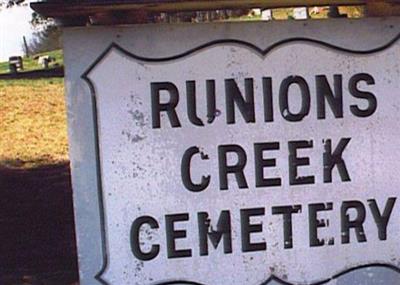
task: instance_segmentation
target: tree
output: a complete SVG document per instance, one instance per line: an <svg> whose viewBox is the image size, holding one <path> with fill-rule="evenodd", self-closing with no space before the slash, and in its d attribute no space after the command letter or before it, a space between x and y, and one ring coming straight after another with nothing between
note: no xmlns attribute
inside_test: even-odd
<svg viewBox="0 0 400 285"><path fill-rule="evenodd" d="M61 30L57 26L53 20L48 19L44 18L35 12L32 15L31 24L34 28L36 32L33 34L33 38L28 44L29 52L35 54L62 48L61 39Z"/></svg>
<svg viewBox="0 0 400 285"><path fill-rule="evenodd" d="M4 8L9 8L15 5L19 5L24 4L25 0L0 0L0 8L6 7Z"/></svg>
<svg viewBox="0 0 400 285"><path fill-rule="evenodd" d="M61 49L61 31L57 26L53 24L54 25L46 25L46 27L34 33L32 40L28 44L28 48L30 53L34 54L41 53L58 49Z"/></svg>

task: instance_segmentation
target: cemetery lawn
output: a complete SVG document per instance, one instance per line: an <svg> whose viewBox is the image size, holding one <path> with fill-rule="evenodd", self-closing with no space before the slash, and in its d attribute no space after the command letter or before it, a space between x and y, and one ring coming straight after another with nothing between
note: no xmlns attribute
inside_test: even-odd
<svg viewBox="0 0 400 285"><path fill-rule="evenodd" d="M68 154L66 116L64 97L63 79L55 78L53 79L23 80L0 80L0 167L9 167L28 168L51 164L57 164L67 161Z"/></svg>
<svg viewBox="0 0 400 285"><path fill-rule="evenodd" d="M24 69L23 71L29 71L42 69L42 66L38 64L37 60L33 59L33 56L32 56L28 58L27 57L23 57L23 61ZM34 56L47 55L48 55L55 58L56 59L55 63L50 63L50 67L54 67L57 64L61 66L63 65L63 55L62 50L54 50L56 51L52 51L41 53ZM7 73L9 72L9 65L8 61L4 61L6 62L0 62L0 74Z"/></svg>

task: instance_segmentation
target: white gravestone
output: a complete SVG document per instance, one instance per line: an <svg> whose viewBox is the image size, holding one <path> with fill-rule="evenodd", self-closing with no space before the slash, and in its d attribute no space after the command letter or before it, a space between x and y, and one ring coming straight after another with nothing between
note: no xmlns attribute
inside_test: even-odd
<svg viewBox="0 0 400 285"><path fill-rule="evenodd" d="M302 7L298 8L294 8L293 11L293 15L294 19L299 20L306 20L308 17L308 12L307 7Z"/></svg>
<svg viewBox="0 0 400 285"><path fill-rule="evenodd" d="M261 15L261 19L264 21L269 21L273 19L272 14L272 10L270 9L265 9L267 10L262 10Z"/></svg>

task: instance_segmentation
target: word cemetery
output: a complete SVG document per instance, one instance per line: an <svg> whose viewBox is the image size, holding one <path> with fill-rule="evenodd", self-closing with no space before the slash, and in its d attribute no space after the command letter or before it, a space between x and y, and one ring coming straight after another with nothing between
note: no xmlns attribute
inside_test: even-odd
<svg viewBox="0 0 400 285"><path fill-rule="evenodd" d="M66 69L70 131L75 210L82 285L191 285L353 284L374 285L379 283L394 284L400 280L400 206L399 202L400 168L400 66L397 60L400 50L396 29L398 21L390 19L343 20L277 23L228 23L192 25L147 25L67 29L65 59L76 64Z"/></svg>
<svg viewBox="0 0 400 285"><path fill-rule="evenodd" d="M367 210L371 214L376 226L374 233L381 240L387 240L387 228L397 197L389 197L381 210L375 198L366 201L350 200L337 204L327 201L305 205L298 204L228 210L222 210L214 223L216 228L210 230L210 218L208 212L168 214L164 216L162 222L151 216L140 216L133 222L131 230L131 249L136 258L146 261L157 257L162 252L169 258L184 258L197 254L201 256L208 255L208 238L215 249L221 242L225 254L233 253L231 215L240 221L240 236L240 252L267 251L267 242L252 242L252 236L262 235L264 223L268 222L269 215L281 215L283 239L280 243L283 250L293 248L293 238L312 247L317 247L335 244L334 236L328 240L318 238L318 229L329 226L329 219L325 220L318 219L318 212L337 211L340 218L340 228L336 229L336 243L350 244L350 231L354 233L353 242L367 242L367 235L364 226ZM192 192L211 191L232 191L229 186L229 177L234 177L239 189L247 189L249 195L255 195L273 186L276 192L282 191L282 179L286 179L290 186L287 191L297 191L291 186L315 184L315 175L301 176L301 170L311 164L308 156L299 156L298 151L306 149L312 151L315 142L311 140L295 140L282 143L277 141L269 142L257 142L252 145L252 149L247 151L239 144L218 145L211 149L202 151L196 146L190 147L183 153L181 167L181 188ZM255 96L264 100L264 114L265 122L273 121L272 99L275 99L272 90L271 78L262 78L262 94L254 94L254 80L247 77L244 81L244 95L241 91L235 79L224 79L226 109L221 113L226 113L226 124L234 124L236 120L235 113L240 114L246 123L255 123ZM299 76L291 76L281 82L279 94L279 104L282 118L290 122L299 122L310 113L310 88L305 79ZM151 99L152 128L161 128L161 114L165 111L171 127L182 127L176 108L179 103L179 92L175 84L171 82L151 83L148 92ZM341 75L333 75L334 86L330 86L327 76L315 76L317 111L318 119L326 119L326 102L335 118L343 118L343 84ZM348 137L339 140L336 146L332 145L332 139L323 139L324 153L319 154L323 162L321 166L323 183L331 183L335 169L341 182L351 182L351 177L346 166L343 153L352 139ZM364 109L356 104L348 107L353 115L361 118L372 116L378 107L377 97L367 90L359 90L359 84L372 85L376 82L370 74L356 74L350 78L348 85L349 94L365 105ZM166 240L163 244L152 244L149 251L142 250L141 229L146 226L160 231L160 223L165 224ZM186 81L187 118L193 125L204 126L196 111L196 82ZM266 178L271 167L277 167L275 158L268 155L269 151L277 151L285 147L288 153L288 169L283 170L287 177ZM177 249L176 242L188 236L185 229L176 229L176 223L192 224L189 228L196 228L199 242L197 248ZM219 177L213 177L207 173L200 177L192 178L191 169L197 168L193 162L196 156L207 165L217 165ZM294 237L292 227L292 215L302 215L309 223L309 232L307 236ZM208 80L206 90L207 106L208 114L216 114L216 103L215 80ZM289 106L290 86L300 89L301 99L301 106ZM250 154L254 159L254 181L249 179L244 172ZM167 102L160 103L160 93L167 91L169 98ZM208 189L212 179L218 180L219 189ZM227 159L231 154L238 159L235 164L228 164ZM251 217L260 217L260 223L251 223ZM356 212L354 219L349 216L350 210ZM290 109L298 109L298 113L292 113ZM267 206L270 201L264 201ZM143 239L149 238L144 235Z"/></svg>

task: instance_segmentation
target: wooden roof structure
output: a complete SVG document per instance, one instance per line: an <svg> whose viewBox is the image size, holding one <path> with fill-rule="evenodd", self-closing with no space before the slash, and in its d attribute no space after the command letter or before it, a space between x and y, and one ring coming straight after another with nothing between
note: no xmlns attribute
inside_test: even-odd
<svg viewBox="0 0 400 285"><path fill-rule="evenodd" d="M272 9L276 8L328 6L366 5L367 9L367 16L387 16L400 15L400 0L48 0L46 1L31 3L32 9L44 16L61 20L61 22L68 22L72 19L77 23L85 23L91 17L101 17L105 15L122 15L139 16L148 13L175 12L216 10L233 9L246 9L253 8Z"/></svg>

